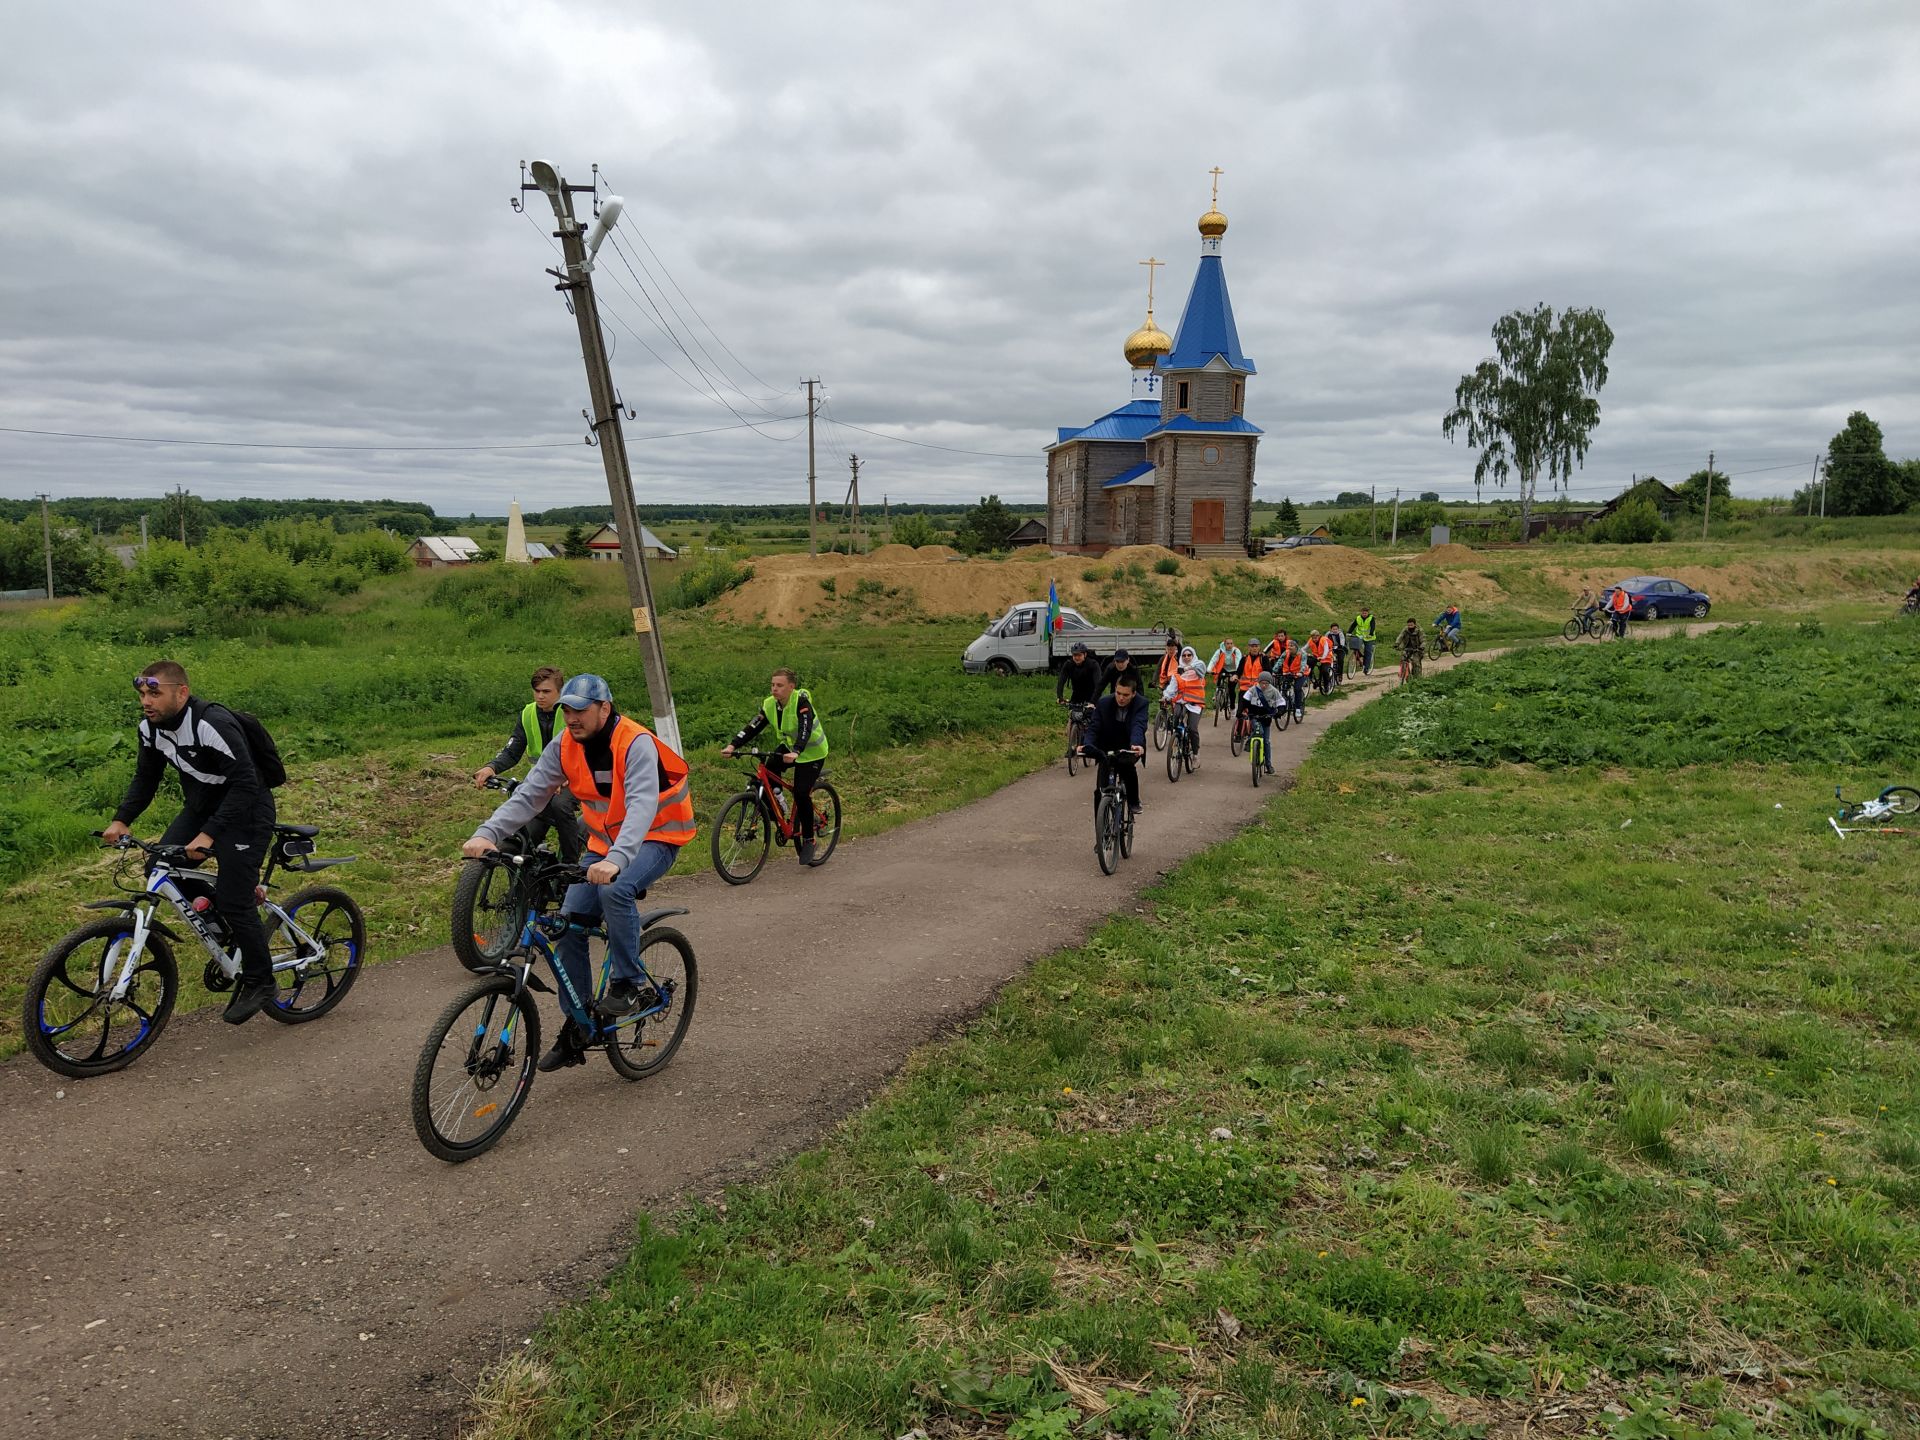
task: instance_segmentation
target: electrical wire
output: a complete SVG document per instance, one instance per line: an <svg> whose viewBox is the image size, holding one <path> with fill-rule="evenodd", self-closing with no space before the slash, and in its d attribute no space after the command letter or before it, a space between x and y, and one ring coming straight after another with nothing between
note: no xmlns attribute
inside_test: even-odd
<svg viewBox="0 0 1920 1440"><path fill-rule="evenodd" d="M632 227L632 232L639 238L640 242L653 257L661 272L686 302L689 310L691 310L722 350L728 354L744 373L765 389L772 391L772 386L742 361L699 310L651 245L645 234L635 223ZM798 385L782 391L762 397L769 401L777 400L798 390ZM604 171L596 169L596 188L600 181L605 180L611 193L612 186ZM751 399L741 387L735 385L734 388L745 397ZM705 353L705 348L703 344L701 348Z"/></svg>
<svg viewBox="0 0 1920 1440"><path fill-rule="evenodd" d="M344 445L283 442L228 441L107 434L0 426L0 433L94 441L217 448L288 450L327 452L389 452L434 453L577 449L583 442L569 441L475 445L423 445L401 444ZM625 437L630 443L690 437L754 427L751 421L678 432ZM796 415L774 417L781 420L805 419L804 411Z"/></svg>

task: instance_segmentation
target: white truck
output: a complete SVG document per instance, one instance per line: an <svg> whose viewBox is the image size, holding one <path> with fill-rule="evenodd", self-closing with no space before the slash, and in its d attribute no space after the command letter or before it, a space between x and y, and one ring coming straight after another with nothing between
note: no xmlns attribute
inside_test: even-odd
<svg viewBox="0 0 1920 1440"><path fill-rule="evenodd" d="M1150 670L1164 648L1169 633L1165 626L1137 629L1096 628L1074 609L1061 606L1059 629L1048 632L1046 601L1016 603L967 647L961 660L965 673L1009 676L1018 673L1037 673L1055 669L1068 658L1074 643L1084 643L1101 660L1110 658L1116 649L1127 649Z"/></svg>

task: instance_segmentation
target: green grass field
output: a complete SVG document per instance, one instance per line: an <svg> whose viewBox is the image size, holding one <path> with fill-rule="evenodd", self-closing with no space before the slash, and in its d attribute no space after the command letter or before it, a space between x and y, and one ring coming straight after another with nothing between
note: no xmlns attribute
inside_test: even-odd
<svg viewBox="0 0 1920 1440"><path fill-rule="evenodd" d="M495 1370L477 1400L474 1435L588 1436L613 1414L627 1433L667 1436L1612 1436L1619 1440L1731 1440L1758 1435L1883 1440L1920 1432L1920 906L1911 836L1839 841L1823 823L1836 782L1857 793L1912 774L1911 720L1871 707L1920 681L1920 626L1774 627L1580 653L1527 653L1408 686L1337 726L1256 828L1178 868L1137 913L1039 964L960 1038L933 1047L826 1144L712 1204L641 1226L632 1256L596 1297L554 1314L530 1351Z"/></svg>

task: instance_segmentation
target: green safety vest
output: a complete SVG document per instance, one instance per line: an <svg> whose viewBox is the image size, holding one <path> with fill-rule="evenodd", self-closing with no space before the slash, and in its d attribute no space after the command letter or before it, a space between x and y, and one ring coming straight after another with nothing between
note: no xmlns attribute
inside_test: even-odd
<svg viewBox="0 0 1920 1440"><path fill-rule="evenodd" d="M1370 644L1376 640L1374 617L1364 617L1356 616L1349 629L1350 636Z"/></svg>
<svg viewBox="0 0 1920 1440"><path fill-rule="evenodd" d="M537 702L529 702L522 712L522 726L526 741L526 757L530 765L538 760L543 750L550 741L544 741L541 734ZM564 721L555 708L553 738L557 739Z"/></svg>
<svg viewBox="0 0 1920 1440"><path fill-rule="evenodd" d="M796 689L789 698L788 706L783 714L770 693L763 700L762 711L769 727L779 739L783 751L791 750L797 734L797 714L799 698L804 697L811 703L810 692L804 689ZM806 749L798 753L798 762L803 763L825 759L830 752L823 719L816 705L814 711L814 727Z"/></svg>

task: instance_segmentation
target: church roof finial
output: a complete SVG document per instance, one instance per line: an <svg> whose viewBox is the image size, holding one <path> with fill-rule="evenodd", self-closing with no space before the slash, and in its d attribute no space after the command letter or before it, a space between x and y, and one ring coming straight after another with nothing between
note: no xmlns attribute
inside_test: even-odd
<svg viewBox="0 0 1920 1440"><path fill-rule="evenodd" d="M1216 165L1209 172L1212 177L1212 194L1209 210L1199 219L1198 228L1202 236L1215 241L1229 228L1227 218L1218 210L1218 195L1219 177L1225 172Z"/></svg>
<svg viewBox="0 0 1920 1440"><path fill-rule="evenodd" d="M1149 269L1149 290L1145 323L1128 337L1123 351L1130 366L1137 369L1154 366L1159 358L1172 350L1172 338L1156 326L1153 310L1155 271L1166 263L1151 257L1138 263Z"/></svg>

